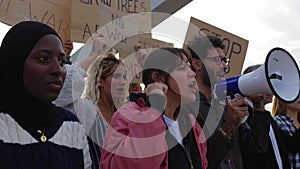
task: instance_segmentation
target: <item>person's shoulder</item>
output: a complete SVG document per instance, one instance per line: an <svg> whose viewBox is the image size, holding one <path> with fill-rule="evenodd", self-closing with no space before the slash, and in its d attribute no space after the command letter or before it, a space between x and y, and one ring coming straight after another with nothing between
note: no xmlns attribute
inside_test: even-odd
<svg viewBox="0 0 300 169"><path fill-rule="evenodd" d="M288 116L283 114L284 115L276 115L274 118L275 121L285 121L289 120L289 117Z"/></svg>
<svg viewBox="0 0 300 169"><path fill-rule="evenodd" d="M279 128L289 128L290 125L291 127L293 123L291 118L288 116L284 114L280 115L276 115L274 118L274 120Z"/></svg>
<svg viewBox="0 0 300 169"><path fill-rule="evenodd" d="M4 124L15 123L15 121L13 117L8 113L2 110L0 110L0 124Z"/></svg>

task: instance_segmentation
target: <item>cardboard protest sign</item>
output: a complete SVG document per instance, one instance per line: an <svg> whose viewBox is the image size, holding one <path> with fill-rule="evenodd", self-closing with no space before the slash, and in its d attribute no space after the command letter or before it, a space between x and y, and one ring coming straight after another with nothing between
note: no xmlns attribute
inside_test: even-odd
<svg viewBox="0 0 300 169"><path fill-rule="evenodd" d="M136 82L140 83L142 82L142 78L141 74L143 63L145 60L147 56L154 48L165 47L171 47L175 46L171 43L166 42L151 38L151 34L139 34L141 35L137 35L130 37L129 36L127 41L129 41L133 43L127 46L131 46L130 50L128 51L122 51L122 48L118 48L120 47L118 46L125 45L120 42L114 46L113 47L107 46L105 49L104 53L108 52L109 51L113 51L113 49L116 49L116 51L119 55L125 65L127 71L127 75L126 79L130 82ZM93 40L90 38L87 43L74 53L71 57L72 62L77 62L86 57L91 53L92 49ZM113 40L108 40L104 37L105 42L111 41ZM139 50L137 53L136 48L138 46L139 46Z"/></svg>
<svg viewBox="0 0 300 169"><path fill-rule="evenodd" d="M50 26L56 30L59 34L63 40L70 39L71 29L71 21L70 4L70 0L49 0L45 1L37 0L0 0L0 21L9 25L13 25L21 21L29 20L42 22Z"/></svg>
<svg viewBox="0 0 300 169"><path fill-rule="evenodd" d="M224 53L226 57L230 59L229 68L230 68L229 72L226 76L227 78L230 77L237 76L241 74L242 69L245 58L248 45L248 40L246 40L233 34L228 32L209 24L192 17L191 16L190 22L187 33L185 39L185 43L186 45L189 41L198 36L205 35L213 35L219 37L223 42L225 46Z"/></svg>
<svg viewBox="0 0 300 169"><path fill-rule="evenodd" d="M146 49L156 48L165 47L173 47L174 45L172 43L166 42L160 40L154 39L150 36L152 35L150 34L147 35L151 35L149 36L146 35L148 34L142 34L144 35L139 35L139 43L141 43L141 48Z"/></svg>
<svg viewBox="0 0 300 169"><path fill-rule="evenodd" d="M148 51L149 51L153 48L166 47L173 47L173 44L155 39L152 38L151 33L142 33L144 34L140 34L129 37L126 39L129 43L130 42L126 47L124 44L125 43L120 42L113 47L118 51L120 58L125 58L133 53L135 53L136 49L134 48L138 45L139 45L141 49L145 49ZM124 50L125 49L127 50Z"/></svg>
<svg viewBox="0 0 300 169"><path fill-rule="evenodd" d="M128 82L141 83L142 83L142 70L143 64L147 57L147 56L153 49L163 47L173 47L173 44L158 40L151 37L151 34L144 34L140 35L137 35L138 41L135 46L139 46L140 51L136 52L134 47L131 53L120 55L122 59L124 62L127 72L127 78ZM136 39L136 37L133 38Z"/></svg>
<svg viewBox="0 0 300 169"><path fill-rule="evenodd" d="M122 20L118 18L120 18L128 15L146 12L150 12L150 0L105 0L101 1L87 0L82 0L78 1L72 1L72 8L71 12L72 20L72 40L78 42L85 43L97 30L113 20ZM136 20L136 25L140 31L146 32L151 30L151 16L146 20L144 16L143 20Z"/></svg>
<svg viewBox="0 0 300 169"><path fill-rule="evenodd" d="M74 2L78 2L75 7L72 1L72 9L77 9L79 10L87 7L88 6L92 7L90 6L96 7L102 5L112 8L121 12L127 13L128 14L132 13L149 12L150 10L150 1L146 0L100 0L79 0L75 1L73 0Z"/></svg>
<svg viewBox="0 0 300 169"><path fill-rule="evenodd" d="M102 26L97 31L103 33L106 43L109 47L117 49L118 53L125 56L134 52L134 47L138 42L138 35L144 32L151 32L151 15L148 13L140 13L136 14L126 15L125 14L104 6L101 6L99 12L100 15L99 22Z"/></svg>
<svg viewBox="0 0 300 169"><path fill-rule="evenodd" d="M140 13L128 15L127 14L106 6L104 5L97 6L98 10L97 14L99 17L95 21L96 25L95 30L91 30L87 27L85 28L84 33L83 39L87 39L85 42L85 52L81 53L86 55L90 53L90 51L86 51L87 49L91 50L92 49L91 45L93 44L93 37L98 34L101 34L105 40L106 48L106 52L114 50L118 53L121 58L125 58L135 52L135 45L139 44L139 39L138 35L147 32L151 31L151 15L148 13ZM86 56L79 56L79 59L84 57Z"/></svg>

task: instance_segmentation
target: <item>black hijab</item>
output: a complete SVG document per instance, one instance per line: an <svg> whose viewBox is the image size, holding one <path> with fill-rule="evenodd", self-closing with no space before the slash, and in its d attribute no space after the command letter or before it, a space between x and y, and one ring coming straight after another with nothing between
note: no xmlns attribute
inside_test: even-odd
<svg viewBox="0 0 300 169"><path fill-rule="evenodd" d="M25 21L17 24L12 27L5 36L2 42L0 50L0 75L1 79L0 84L0 110L11 115L17 122L27 126L38 128L46 128L54 122L60 110L49 101L43 101L38 99L33 96L25 89L23 81L23 76L24 62L38 41L45 35L52 34L60 38L56 31L50 27L39 22L31 21Z"/></svg>

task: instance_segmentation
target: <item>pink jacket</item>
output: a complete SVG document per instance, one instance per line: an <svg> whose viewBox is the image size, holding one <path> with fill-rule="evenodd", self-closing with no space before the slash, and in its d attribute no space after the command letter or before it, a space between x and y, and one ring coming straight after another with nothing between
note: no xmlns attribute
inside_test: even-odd
<svg viewBox="0 0 300 169"><path fill-rule="evenodd" d="M162 113L154 108L146 107L143 101L137 102L139 103L131 102L127 103L115 112L111 120L110 125L105 135L104 141L101 154L100 165L100 169L130 169L134 168L145 169L168 169L168 147L165 139L166 125L162 117ZM194 117L190 115L194 133L198 146L199 153L201 157L203 169L206 169L208 164L206 157L207 148L204 136L202 129L199 124L195 121Z"/></svg>

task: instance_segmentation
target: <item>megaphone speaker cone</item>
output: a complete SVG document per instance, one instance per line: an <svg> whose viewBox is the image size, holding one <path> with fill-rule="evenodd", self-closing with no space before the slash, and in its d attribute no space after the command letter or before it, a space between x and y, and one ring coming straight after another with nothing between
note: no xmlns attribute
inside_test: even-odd
<svg viewBox="0 0 300 169"><path fill-rule="evenodd" d="M299 97L300 91L299 87L300 85L300 81L299 68L296 62L290 53L285 50L281 48L277 47L278 48L273 48L268 54L265 63L265 69L267 80L268 83L274 95L279 99L284 102L293 102Z"/></svg>

